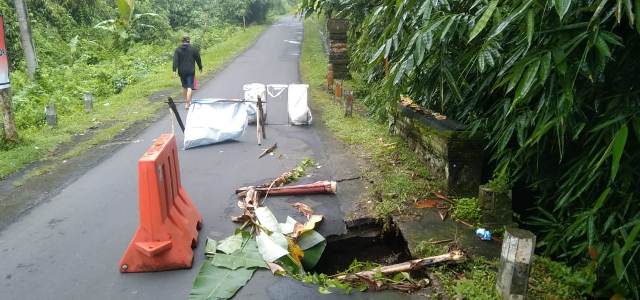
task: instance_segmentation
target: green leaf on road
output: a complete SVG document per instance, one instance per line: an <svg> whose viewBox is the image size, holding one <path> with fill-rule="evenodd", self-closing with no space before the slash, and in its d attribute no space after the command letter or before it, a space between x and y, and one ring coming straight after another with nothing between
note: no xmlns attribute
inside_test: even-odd
<svg viewBox="0 0 640 300"><path fill-rule="evenodd" d="M302 258L302 263L305 269L311 269L316 266L322 255L326 247L327 242L325 238L317 232L313 230L303 233L298 240L298 244L303 251L304 249L304 255Z"/></svg>
<svg viewBox="0 0 640 300"><path fill-rule="evenodd" d="M265 261L269 262L273 262L284 256L288 255L289 253L286 246L283 247L273 240L275 239L263 232L256 236L256 240L259 251Z"/></svg>
<svg viewBox="0 0 640 300"><path fill-rule="evenodd" d="M205 262L202 266L198 275L195 280L190 294L188 300L228 299L234 296L237 291L245 285L251 278L255 270L251 269L242 268L235 270L213 266L212 264Z"/></svg>
<svg viewBox="0 0 640 300"><path fill-rule="evenodd" d="M208 238L206 243L205 250L205 256L210 257L214 256L216 252L217 248L217 241L212 239Z"/></svg>
<svg viewBox="0 0 640 300"><path fill-rule="evenodd" d="M255 214L261 226L262 226L272 232L279 232L281 231L280 226L276 218L273 214L268 207L259 207L255 209Z"/></svg>
<svg viewBox="0 0 640 300"><path fill-rule="evenodd" d="M246 232L242 231L237 231L234 235L226 238L219 243L217 247L217 250L221 251L227 254L230 254L241 248L243 243L250 238L250 234Z"/></svg>
<svg viewBox="0 0 640 300"><path fill-rule="evenodd" d="M254 267L267 268L266 264L259 253L257 243L254 239L250 239L242 248L230 254L217 254L211 259L211 264L215 266L228 268L234 270L240 268L252 268Z"/></svg>

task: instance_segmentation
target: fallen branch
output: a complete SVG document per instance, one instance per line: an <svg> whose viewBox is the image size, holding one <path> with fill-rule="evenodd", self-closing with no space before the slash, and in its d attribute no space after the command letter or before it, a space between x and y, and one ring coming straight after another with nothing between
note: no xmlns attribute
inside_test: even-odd
<svg viewBox="0 0 640 300"><path fill-rule="evenodd" d="M337 190L337 183L334 181L320 181L310 184L296 185L292 186L276 187L269 188L267 187L244 187L240 188L235 191L237 195L243 195L249 190L253 188L257 192L261 194L265 194L268 192L269 195L276 196L294 195L313 194L335 194Z"/></svg>
<svg viewBox="0 0 640 300"><path fill-rule="evenodd" d="M277 143L275 143L275 144L265 150L259 155L259 159L267 155L268 154L272 153L277 147Z"/></svg>
<svg viewBox="0 0 640 300"><path fill-rule="evenodd" d="M336 182L340 182L356 180L363 178L360 176L355 176L357 177L343 178L335 180Z"/></svg>
<svg viewBox="0 0 640 300"><path fill-rule="evenodd" d="M376 273L380 273L386 275L402 272L406 272L423 268L428 266L446 263L457 263L465 260L466 256L464 252L457 250L442 255L418 259L413 260L393 265L380 267L376 269L349 274L341 275L337 277L338 280L353 281L357 281L364 277L370 279L374 277Z"/></svg>

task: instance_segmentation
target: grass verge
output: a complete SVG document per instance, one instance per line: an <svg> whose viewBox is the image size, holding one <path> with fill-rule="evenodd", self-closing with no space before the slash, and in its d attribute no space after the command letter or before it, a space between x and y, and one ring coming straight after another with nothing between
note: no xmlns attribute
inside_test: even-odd
<svg viewBox="0 0 640 300"><path fill-rule="evenodd" d="M363 174L369 183L366 198L376 200L374 212L377 217L385 218L406 208L407 204L424 196L425 191L438 189L434 182L429 180L429 172L400 137L390 134L386 126L356 113L351 117L345 117L343 107L333 99L326 87L325 81L326 71L326 60L320 40L319 27L317 21L309 20L305 24L305 40L301 60L301 73L304 81L310 85L310 94L315 106L321 107L324 123L340 141L352 147L353 151L366 161Z"/></svg>
<svg viewBox="0 0 640 300"><path fill-rule="evenodd" d="M27 129L20 132L21 142L16 145L0 145L0 180L29 164L41 160L61 160L76 156L96 145L103 143L112 139L123 130L137 122L145 120L155 115L165 104L158 102L150 102L148 97L159 91L179 88L179 80L172 78L171 62L167 61L152 68L151 73L139 82L126 87L121 93L101 100L94 104L94 109L92 113L77 113L60 117L56 128L44 127ZM204 65L204 74L214 72L223 67L225 63L251 45L267 26L264 25L249 26L246 30L236 32L224 41L202 52L202 58ZM91 134L91 137L72 147L64 153L57 153L61 145L72 143L78 134ZM43 170L35 170L29 174L36 175ZM88 132L93 128L98 128L92 132Z"/></svg>
<svg viewBox="0 0 640 300"><path fill-rule="evenodd" d="M378 217L387 217L401 212L411 202L424 196L430 191L439 189L438 184L430 181L428 171L402 139L389 133L385 126L361 115L355 115L351 118L345 118L342 106L333 101L325 83L326 57L321 44L318 21L312 19L305 22L304 40L301 61L301 72L304 81L310 85L310 94L316 107L321 109L323 122L340 141L352 147L354 153L365 159L364 174L370 183L367 197L375 196L376 201L374 211ZM495 288L497 268L497 262L480 258L473 258L464 264L438 267L434 273L441 282L447 294L458 299L499 299ZM578 278L584 278L570 268L542 257L536 257L530 280L530 299L583 299ZM463 199L462 204L454 208L456 217L478 223L480 218L476 199ZM429 256L441 254L447 251L447 246L423 242L417 246L421 256Z"/></svg>

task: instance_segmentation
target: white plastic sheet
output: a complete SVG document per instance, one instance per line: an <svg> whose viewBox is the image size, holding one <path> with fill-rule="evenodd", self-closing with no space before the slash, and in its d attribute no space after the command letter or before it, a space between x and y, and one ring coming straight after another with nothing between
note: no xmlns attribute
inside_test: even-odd
<svg viewBox="0 0 640 300"><path fill-rule="evenodd" d="M248 108L246 102L232 102L221 99L199 99L192 102L187 116L184 135L184 148L188 149L200 146L207 145L240 138L242 136L247 125L248 117Z"/></svg>
<svg viewBox="0 0 640 300"><path fill-rule="evenodd" d="M243 85L244 99L251 102L247 102L248 116L248 121L252 124L256 122L257 110L257 106L256 102L259 95L264 103L263 102L263 107L266 116L266 85L259 83L251 83Z"/></svg>
<svg viewBox="0 0 640 300"><path fill-rule="evenodd" d="M290 84L288 91L288 110L290 122L295 125L306 125L311 124L312 120L312 115L310 110L308 106L308 84Z"/></svg>

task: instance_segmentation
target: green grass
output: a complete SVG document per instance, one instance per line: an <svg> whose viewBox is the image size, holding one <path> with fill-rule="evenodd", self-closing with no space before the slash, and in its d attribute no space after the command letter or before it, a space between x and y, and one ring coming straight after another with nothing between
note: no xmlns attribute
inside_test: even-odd
<svg viewBox="0 0 640 300"><path fill-rule="evenodd" d="M117 134L134 123L154 116L165 105L157 102L153 103L148 101L148 97L156 92L171 89L179 90L179 80L172 78L170 60L152 68L150 74L140 81L127 87L119 94L103 99L94 104L94 111L88 114L80 112L59 116L58 128L40 127L32 127L19 132L21 140L17 145L0 145L0 178L4 178L10 174L19 170L28 164L44 159L55 161L75 157L94 146L113 139ZM249 27L245 30L236 32L221 43L209 48L202 52L202 57L205 73L217 71L229 60L249 47L267 26L261 25ZM93 134L91 138L74 146L66 153L57 153L56 149L62 144L70 143L74 135L82 133ZM96 133L92 133L88 130L94 126L100 126ZM36 176L40 171L34 171Z"/></svg>
<svg viewBox="0 0 640 300"><path fill-rule="evenodd" d="M479 205L479 202L477 198L461 198L456 200L453 206L452 215L453 219L461 220L473 225L479 225L481 220L482 215L482 211Z"/></svg>
<svg viewBox="0 0 640 300"><path fill-rule="evenodd" d="M459 296L463 299L485 299L489 300L500 299L495 288L496 278L498 267L498 261L477 257L463 264L436 267L433 272L441 282L446 293L451 296ZM530 299L569 300L586 299L582 294L586 285L580 282L579 273L566 266L543 257L536 256L530 276L528 294Z"/></svg>
<svg viewBox="0 0 640 300"><path fill-rule="evenodd" d="M387 217L406 208L407 204L421 197L426 196L426 192L440 189L436 182L428 180L429 173L424 164L420 162L407 145L400 137L390 134L386 126L366 117L356 113L350 118L344 117L344 108L333 100L326 87L326 60L320 40L318 21L314 20L307 20L305 24L305 40L301 60L301 71L304 81L310 85L310 96L315 106L322 109L322 119L325 124L339 140L352 147L354 153L359 155L367 163L363 170L366 179L373 182L368 188L367 198L377 200L374 213L379 217Z"/></svg>

